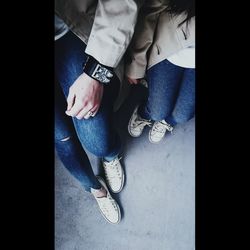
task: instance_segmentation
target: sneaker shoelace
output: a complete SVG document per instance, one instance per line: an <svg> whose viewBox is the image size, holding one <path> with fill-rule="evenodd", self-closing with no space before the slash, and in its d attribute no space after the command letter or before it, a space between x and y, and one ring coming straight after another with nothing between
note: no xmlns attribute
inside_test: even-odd
<svg viewBox="0 0 250 250"><path fill-rule="evenodd" d="M105 175L108 181L113 181L111 180L117 177L117 174L121 179L119 168L118 170L118 165L120 160L123 157L118 158L117 160L117 158L110 162L105 162L104 168L105 168L106 171L107 169L108 167L109 175L107 175L107 170L106 172L105 170Z"/></svg>
<svg viewBox="0 0 250 250"><path fill-rule="evenodd" d="M137 128L141 129L145 126L147 125L150 126L152 125L151 121L141 118L138 114L137 116L133 123L132 124L133 128Z"/></svg>
<svg viewBox="0 0 250 250"><path fill-rule="evenodd" d="M158 123L157 121L154 127L153 125L153 132L157 132L163 134L167 131L165 130L167 130L172 133L173 129L173 128L170 124L160 121Z"/></svg>
<svg viewBox="0 0 250 250"><path fill-rule="evenodd" d="M110 210L115 209L117 212L117 207L115 202L112 197L108 194L107 193L107 197L98 198L97 200L100 207L103 212L107 215L109 215L110 211Z"/></svg>

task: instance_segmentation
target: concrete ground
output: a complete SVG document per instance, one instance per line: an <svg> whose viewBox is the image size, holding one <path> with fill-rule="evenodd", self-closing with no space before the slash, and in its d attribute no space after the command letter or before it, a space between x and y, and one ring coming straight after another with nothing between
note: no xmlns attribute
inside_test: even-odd
<svg viewBox="0 0 250 250"><path fill-rule="evenodd" d="M55 250L194 250L195 246L195 120L193 119L184 125L177 126L172 135L167 135L160 144L155 145L148 142L148 128L139 139L130 137L127 131L127 123L135 105L142 96L144 88L136 87L132 91L130 96L116 115L116 122L124 144L124 148L122 161L126 174L125 186L121 193L114 196L120 205L122 213L122 221L117 225L112 225L106 222L101 215L93 197L84 191L78 182L67 171L56 156L55 161ZM94 170L96 174L103 173L97 159L89 154Z"/></svg>

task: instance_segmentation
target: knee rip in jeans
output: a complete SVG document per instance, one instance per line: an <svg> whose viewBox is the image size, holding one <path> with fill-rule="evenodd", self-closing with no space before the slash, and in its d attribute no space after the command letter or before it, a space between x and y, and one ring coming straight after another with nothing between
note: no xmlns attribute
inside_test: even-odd
<svg viewBox="0 0 250 250"><path fill-rule="evenodd" d="M69 136L67 137L66 137L60 140L62 142L68 141L71 137Z"/></svg>

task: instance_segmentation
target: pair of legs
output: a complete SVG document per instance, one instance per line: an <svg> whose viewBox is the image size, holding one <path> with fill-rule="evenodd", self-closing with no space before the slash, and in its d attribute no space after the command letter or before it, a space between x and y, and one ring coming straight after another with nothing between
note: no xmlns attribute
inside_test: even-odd
<svg viewBox="0 0 250 250"><path fill-rule="evenodd" d="M66 100L70 87L82 72L84 63L88 56L84 53L86 45L80 39L71 32L68 33L55 42L55 71L56 75L55 88L55 146L59 157L65 166L74 177L78 179L86 191L91 191L91 188L100 190L101 186L94 174L88 158L83 148L84 147L96 156L110 161L115 158L119 154L121 147L121 142L112 124L113 104L119 88L119 79L115 76L109 85L104 87L104 93L100 109L96 115L87 120L84 119L80 120L67 116L65 113L67 105Z"/></svg>
<svg viewBox="0 0 250 250"><path fill-rule="evenodd" d="M86 153L84 147L96 156L104 159L103 163L105 174L112 180L118 180L119 184L121 177L117 175L118 170L123 171L117 157L121 149L121 142L112 124L113 110L113 104L117 95L119 87L119 80L115 75L109 85L104 87L104 91L102 101L99 110L95 116L88 119L79 120L68 116L65 113L67 106L66 99L68 95L70 87L83 71L83 66L87 58L85 51L86 45L76 36L71 32L69 32L55 42L55 139L55 146L59 157L64 165L75 178L78 179L86 191L93 194L97 202L101 212L105 219L109 222L115 224L119 223L121 216L119 205L115 201L110 194L105 182L101 177L96 177L93 172L90 162ZM114 179L114 171L116 175ZM108 184L111 185L110 181Z"/></svg>
<svg viewBox="0 0 250 250"><path fill-rule="evenodd" d="M140 106L138 110L139 115L143 118L147 120L159 121L164 120L172 126L183 123L189 120L194 117L195 111L195 69L184 68L177 66L173 64L166 59L150 68L147 73L148 89L148 96L147 100L145 104Z"/></svg>
<svg viewBox="0 0 250 250"><path fill-rule="evenodd" d="M149 133L149 141L152 143L157 143L161 141L167 131L172 132L174 126L185 122L191 119L195 113L195 69L184 68L177 66L166 60L165 60L150 68L147 73L148 91L148 97L145 103L144 103L138 107L136 107L129 121L128 130L131 136L136 137L141 135L145 126L151 126L153 121L153 125Z"/></svg>

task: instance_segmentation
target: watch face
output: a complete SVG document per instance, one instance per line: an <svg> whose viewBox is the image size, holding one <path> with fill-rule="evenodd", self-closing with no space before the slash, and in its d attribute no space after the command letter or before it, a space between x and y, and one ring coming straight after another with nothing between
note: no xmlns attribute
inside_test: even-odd
<svg viewBox="0 0 250 250"><path fill-rule="evenodd" d="M99 64L97 64L97 65L93 73L92 72L92 77L99 81L103 83L109 83L111 79L109 79L113 77L113 75L109 70L104 67L103 67Z"/></svg>

